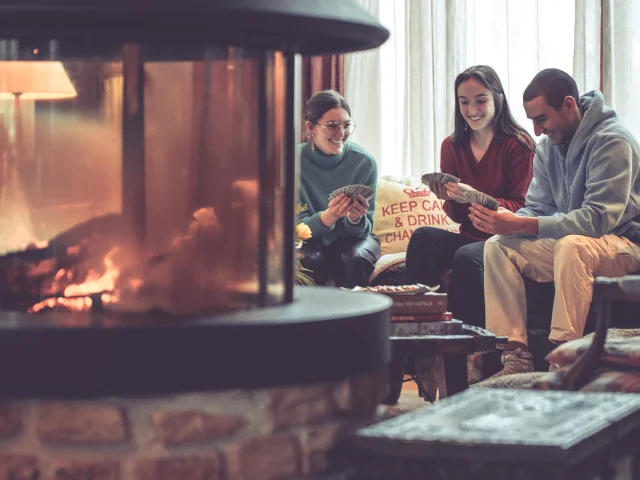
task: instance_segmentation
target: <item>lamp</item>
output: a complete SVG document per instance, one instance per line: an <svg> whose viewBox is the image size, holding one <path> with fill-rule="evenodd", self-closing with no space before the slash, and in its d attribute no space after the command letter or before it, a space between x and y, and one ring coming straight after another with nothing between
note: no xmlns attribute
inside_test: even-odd
<svg viewBox="0 0 640 480"><path fill-rule="evenodd" d="M14 99L18 97L24 100L47 100L71 98L77 96L76 91L64 69L61 62L57 61L0 61L0 100Z"/></svg>
<svg viewBox="0 0 640 480"><path fill-rule="evenodd" d="M76 97L77 93L60 61L0 61L0 100L14 100L14 152L5 144L0 152L0 203L6 207L8 202L17 219L11 220L14 230L23 232L11 241L1 240L0 251L18 247L20 243L33 240L33 236L27 199L21 177L28 162L24 153L25 148L22 121L21 100L47 100L66 99ZM3 122L0 126L0 137L9 137ZM13 190L12 195L7 192L8 188Z"/></svg>

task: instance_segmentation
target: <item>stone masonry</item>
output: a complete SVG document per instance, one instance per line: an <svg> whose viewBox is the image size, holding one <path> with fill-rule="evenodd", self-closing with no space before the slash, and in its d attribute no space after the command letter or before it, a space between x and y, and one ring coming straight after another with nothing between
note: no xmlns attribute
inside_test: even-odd
<svg viewBox="0 0 640 480"><path fill-rule="evenodd" d="M275 480L287 478L313 478L331 469L331 457L327 455L338 438L352 432L373 420L376 407L383 397L386 384L386 373L381 371L348 379L342 382L257 390L240 390L133 398L116 397L91 400L5 400L0 403L0 480Z"/></svg>

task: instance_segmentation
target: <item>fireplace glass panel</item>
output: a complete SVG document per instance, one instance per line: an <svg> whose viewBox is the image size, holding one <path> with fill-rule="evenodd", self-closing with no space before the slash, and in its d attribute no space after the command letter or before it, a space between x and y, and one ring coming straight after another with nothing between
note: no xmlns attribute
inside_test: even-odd
<svg viewBox="0 0 640 480"><path fill-rule="evenodd" d="M42 61L32 49L27 57L0 50L0 132L1 186L0 241L0 299L3 308L42 313L57 309L125 313L165 312L172 315L193 315L280 304L285 300L283 232L285 205L282 139L285 127L285 63L281 54L229 48L205 48L184 60L129 44L116 55L99 60L62 55Z"/></svg>

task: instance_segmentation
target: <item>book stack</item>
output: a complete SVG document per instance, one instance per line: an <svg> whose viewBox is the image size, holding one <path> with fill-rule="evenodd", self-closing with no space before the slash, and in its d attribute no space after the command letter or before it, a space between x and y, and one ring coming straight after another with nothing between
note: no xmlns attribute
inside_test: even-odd
<svg viewBox="0 0 640 480"><path fill-rule="evenodd" d="M452 319L452 313L447 311L447 295L442 293L427 292L422 294L414 295L389 295L393 303L391 309L391 336L403 337L408 336L439 335L453 335L462 333L462 322Z"/></svg>
<svg viewBox="0 0 640 480"><path fill-rule="evenodd" d="M388 294L392 300L391 317L392 322L407 322L411 321L418 322L426 322L447 321L452 319L451 313L447 311L447 295L443 293L428 292L426 293L411 295L398 295Z"/></svg>
<svg viewBox="0 0 640 480"><path fill-rule="evenodd" d="M392 300L391 315L391 336L436 335L453 335L462 333L462 322L452 319L452 313L447 311L447 295L443 293L436 293L434 288L419 284L415 285L396 286L356 287L353 291L368 291L387 295Z"/></svg>

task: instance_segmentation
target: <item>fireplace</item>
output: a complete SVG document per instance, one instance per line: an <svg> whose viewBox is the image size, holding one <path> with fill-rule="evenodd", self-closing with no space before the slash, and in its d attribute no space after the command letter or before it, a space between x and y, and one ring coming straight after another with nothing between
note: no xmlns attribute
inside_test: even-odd
<svg viewBox="0 0 640 480"><path fill-rule="evenodd" d="M294 287L294 235L297 172L295 146L299 138L299 56L362 50L382 45L389 32L350 2L326 0L321 5L297 0L76 1L11 0L0 5L0 395L0 479L198 479L308 477L337 468L327 455L336 439L371 419L384 391L386 363L389 359L387 298L320 287Z"/></svg>

